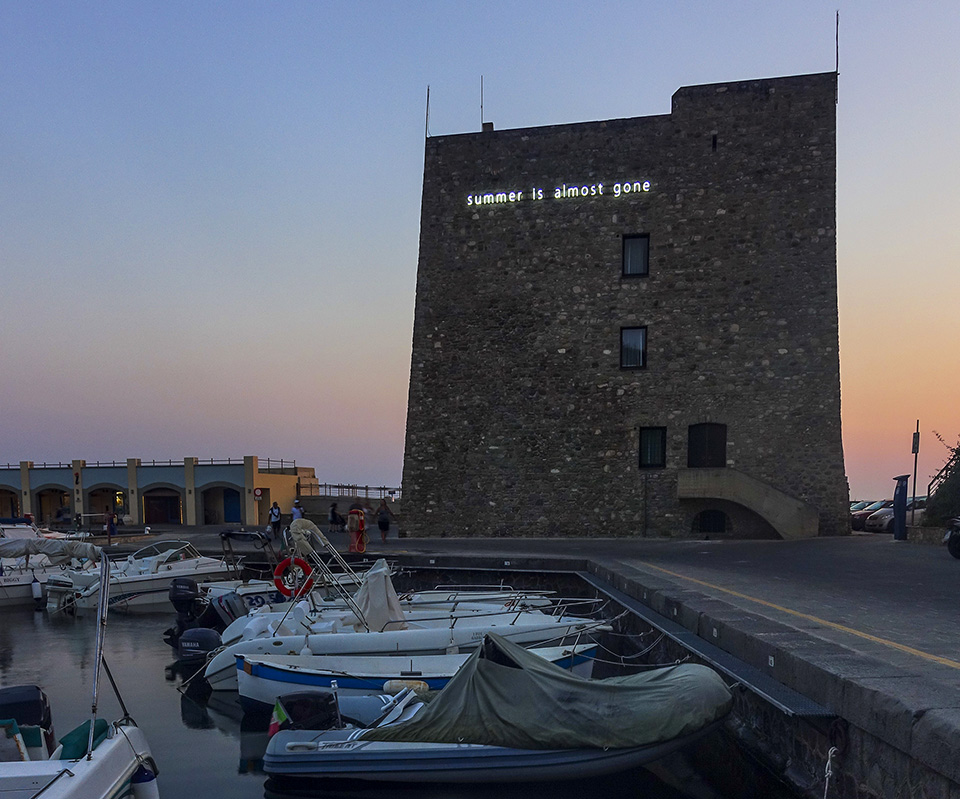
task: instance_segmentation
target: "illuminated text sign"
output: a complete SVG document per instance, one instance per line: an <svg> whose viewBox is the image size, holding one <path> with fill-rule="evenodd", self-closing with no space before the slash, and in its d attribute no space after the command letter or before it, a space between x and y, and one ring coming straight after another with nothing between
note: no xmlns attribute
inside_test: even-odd
<svg viewBox="0 0 960 799"><path fill-rule="evenodd" d="M557 200L566 200L575 198L609 196L617 198L635 193L645 193L651 191L651 182L647 180L609 183L569 184L564 183L556 187L552 191L537 187L521 190L514 190L468 194L466 201L467 206L479 206L516 203L526 201L542 201L546 198Z"/></svg>

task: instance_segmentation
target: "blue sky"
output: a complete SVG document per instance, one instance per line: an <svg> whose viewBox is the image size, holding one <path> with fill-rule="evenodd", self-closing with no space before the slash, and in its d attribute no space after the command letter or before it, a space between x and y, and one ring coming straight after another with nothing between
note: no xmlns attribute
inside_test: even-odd
<svg viewBox="0 0 960 799"><path fill-rule="evenodd" d="M684 85L833 70L836 2L628 3L523 2L0 2L0 286L0 463L35 460L270 456L316 467L320 480L394 485L400 482L416 269L426 90L430 85L430 134L478 131L482 74L485 119L505 128L668 113L672 92ZM919 417L922 435L921 484L947 455L930 431L954 441L959 431L960 368L955 321L960 247L960 164L954 143L960 120L956 89L960 15L954 3L841 3L838 210L843 420L847 468L854 496L891 494L893 475L911 470L910 436Z"/></svg>

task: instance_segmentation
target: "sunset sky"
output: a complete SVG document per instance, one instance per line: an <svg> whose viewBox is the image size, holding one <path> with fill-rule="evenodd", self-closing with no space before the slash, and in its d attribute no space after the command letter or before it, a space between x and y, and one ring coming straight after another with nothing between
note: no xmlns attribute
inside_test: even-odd
<svg viewBox="0 0 960 799"><path fill-rule="evenodd" d="M957 88L960 15L956 2L632 2L196 2L7 2L0 11L0 462L262 456L314 466L321 481L397 485L401 476L416 270L427 85L431 135L479 131L481 74L485 117L499 129L668 113L672 92L685 85L829 71L835 67L835 13L840 10L838 138L838 247L843 431L846 467L853 499L892 496L893 476L912 471L911 436L920 419L919 494L948 455L933 431L955 444L960 430L960 94Z"/></svg>

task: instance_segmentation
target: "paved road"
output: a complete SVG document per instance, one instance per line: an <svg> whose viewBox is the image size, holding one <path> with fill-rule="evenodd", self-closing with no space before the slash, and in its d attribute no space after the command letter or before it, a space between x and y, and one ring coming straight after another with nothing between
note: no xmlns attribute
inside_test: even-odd
<svg viewBox="0 0 960 799"><path fill-rule="evenodd" d="M482 541L457 539L404 540L371 546L371 551L425 553L586 557L601 563L614 562L642 571L658 582L666 581L725 602L932 679L955 685L960 678L960 560L953 559L944 548L893 541L889 535L857 535L848 537L792 541L542 540L488 539Z"/></svg>

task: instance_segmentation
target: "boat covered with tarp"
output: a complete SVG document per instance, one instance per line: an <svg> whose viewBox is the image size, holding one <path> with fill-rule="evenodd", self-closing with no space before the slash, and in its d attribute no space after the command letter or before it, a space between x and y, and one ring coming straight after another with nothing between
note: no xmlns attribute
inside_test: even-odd
<svg viewBox="0 0 960 799"><path fill-rule="evenodd" d="M589 680L565 670L491 632L443 690L428 704L408 697L403 708L369 729L284 730L271 739L264 758L264 769L276 778L342 778L394 781L484 782L558 779L611 773L653 762L710 731L730 710L733 696L718 673L704 665L686 663L600 680Z"/></svg>
<svg viewBox="0 0 960 799"><path fill-rule="evenodd" d="M101 556L101 548L81 541L23 537L25 538L0 538L0 606L28 604L32 601L42 603L45 586L49 575L60 575L65 567L90 570L91 565L99 561ZM95 577L96 572L89 571Z"/></svg>

